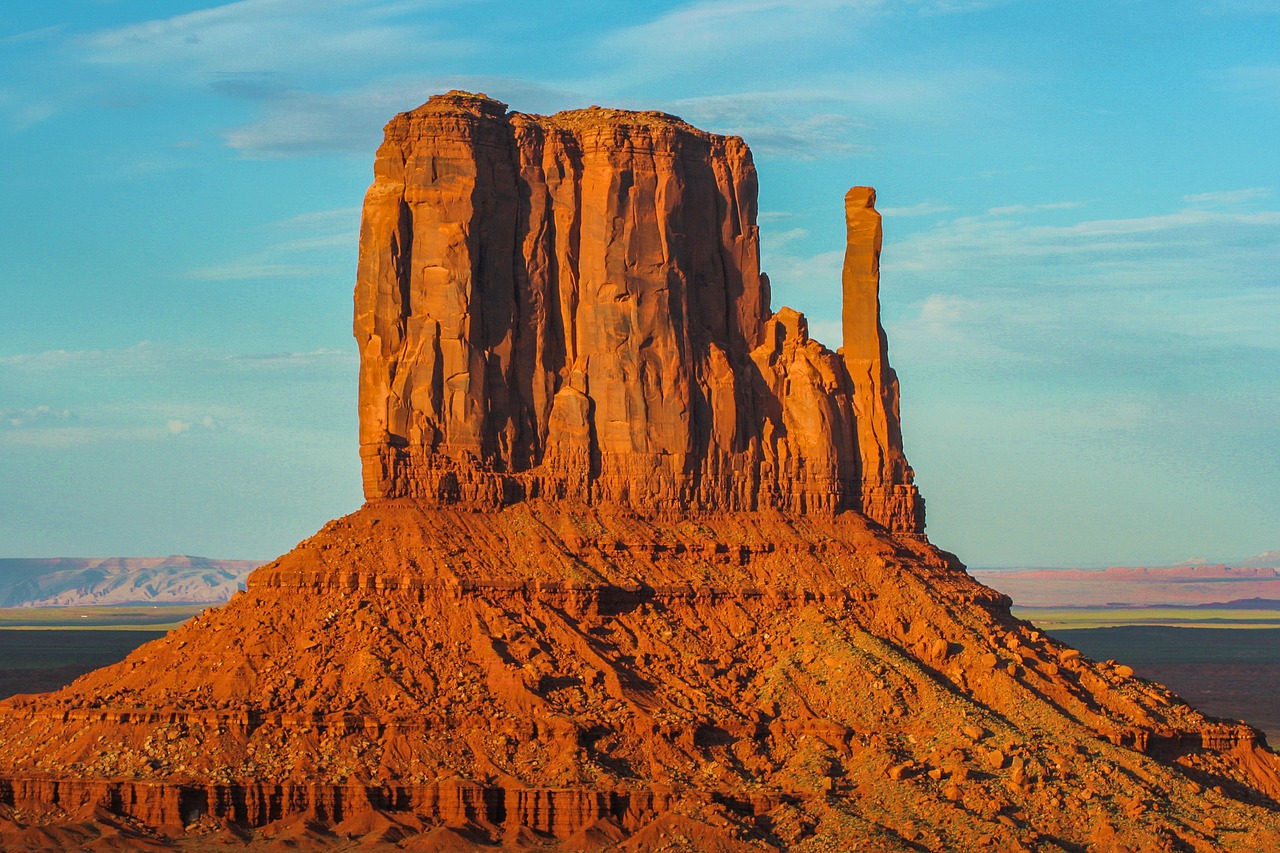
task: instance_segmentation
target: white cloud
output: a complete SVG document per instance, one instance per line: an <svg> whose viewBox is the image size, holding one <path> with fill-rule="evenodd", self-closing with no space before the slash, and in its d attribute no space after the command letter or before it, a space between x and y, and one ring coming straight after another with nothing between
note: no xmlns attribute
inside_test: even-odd
<svg viewBox="0 0 1280 853"><path fill-rule="evenodd" d="M603 41L600 49L605 55L641 57L666 73L676 73L689 67L717 62L727 53L741 53L760 43L777 43L829 33L835 28L845 31L859 18L884 8L884 0L703 0L665 13L649 22L614 32Z"/></svg>
<svg viewBox="0 0 1280 853"><path fill-rule="evenodd" d="M1031 357L998 342L1002 335L992 333L1011 322L1009 305L971 299L955 294L931 294L915 306L915 314L889 326L889 336L896 352L910 352L913 361L935 360L936 363L1002 365L1006 367L1028 361Z"/></svg>
<svg viewBox="0 0 1280 853"><path fill-rule="evenodd" d="M75 40L87 61L106 66L166 69L168 73L203 73L221 75L229 73L298 72L323 76L349 75L396 57L407 57L424 50L436 55L457 57L466 51L464 41L434 39L405 20L405 15L433 7L437 3L376 0L242 0L206 9L93 33Z"/></svg>
<svg viewBox="0 0 1280 853"><path fill-rule="evenodd" d="M0 425L11 427L25 427L35 424L65 420L72 417L72 413L67 409L52 407L46 404L42 404L29 408L6 408L0 409Z"/></svg>
<svg viewBox="0 0 1280 853"><path fill-rule="evenodd" d="M1041 203L1032 205L1020 204L991 207L987 212L994 216L1022 215L1041 211L1071 209L1082 207L1083 203L1075 201L1067 201L1063 202Z"/></svg>
<svg viewBox="0 0 1280 853"><path fill-rule="evenodd" d="M1280 65L1261 65L1257 66L1239 66L1223 70L1214 76L1223 90L1250 98L1260 98L1265 101L1280 98Z"/></svg>
<svg viewBox="0 0 1280 853"><path fill-rule="evenodd" d="M191 428L191 423L180 419L173 418L167 421L167 426L168 430L171 435L177 435L187 431Z"/></svg>
<svg viewBox="0 0 1280 853"><path fill-rule="evenodd" d="M867 148L855 140L855 133L863 125L847 113L847 106L834 98L812 94L801 95L789 92L751 92L735 94L682 99L674 102L670 108L693 124L724 134L741 136L749 141L753 151L759 154L807 159L864 152Z"/></svg>
<svg viewBox="0 0 1280 853"><path fill-rule="evenodd" d="M266 263L247 261L245 262L224 264L196 268L188 271L186 278L203 281L232 281L322 276L332 272L331 268L323 265L310 264Z"/></svg>
<svg viewBox="0 0 1280 853"><path fill-rule="evenodd" d="M344 361L355 360L357 355L353 345L353 349L320 348L305 352L293 352L238 354L224 356L227 361L239 365L256 367L261 366L266 367L296 365L309 365L326 361Z"/></svg>
<svg viewBox="0 0 1280 853"><path fill-rule="evenodd" d="M354 227L357 231L362 208L355 206L314 211L303 213L272 223L273 227L283 230L298 230L306 232L325 231Z"/></svg>
<svg viewBox="0 0 1280 853"><path fill-rule="evenodd" d="M523 111L560 110L582 100L558 89L511 78L443 73L436 76L383 78L362 86L332 91L291 91L263 100L259 119L224 131L225 144L250 158L285 158L323 154L355 154L366 156L381 142L383 126L393 114L417 108L432 95L454 89L482 92L505 102L519 103Z"/></svg>
<svg viewBox="0 0 1280 853"><path fill-rule="evenodd" d="M8 372L10 380L21 376L24 382L37 383L48 380L45 374L61 373L72 377L93 377L108 376L115 380L137 378L149 380L156 373L176 374L187 376L208 372L224 372L230 367L237 369L270 369L335 364L357 359L354 344L348 349L321 347L306 351L279 351L227 353L203 348L178 348L145 342L117 349L71 351L55 350L0 357L0 379ZM66 415L65 410L49 404L35 406L0 409L0 420L9 417ZM206 413L220 418L219 412L205 410L180 415L185 419L199 421ZM142 410L147 404L135 400L119 412Z"/></svg>
<svg viewBox="0 0 1280 853"><path fill-rule="evenodd" d="M381 127L391 115L412 108L425 97L406 97L406 93L379 84L366 90L334 93L296 92L276 98L265 104L262 117L250 123L227 130L223 134L226 144L248 156L266 158L285 158L303 155L366 152L375 149L381 138ZM415 85L414 92L424 91Z"/></svg>
<svg viewBox="0 0 1280 853"><path fill-rule="evenodd" d="M1260 187L1255 187L1237 190L1198 193L1183 196L1184 202L1197 207L1232 207L1269 198L1271 194L1270 188Z"/></svg>
<svg viewBox="0 0 1280 853"><path fill-rule="evenodd" d="M44 42L54 39L64 32L65 27L61 25L54 25L0 37L0 44L13 45L35 42Z"/></svg>
<svg viewBox="0 0 1280 853"><path fill-rule="evenodd" d="M167 429L159 427L122 427L72 426L25 430L15 430L0 432L0 446L20 448L45 449L63 449L91 444L154 441L165 438L170 434Z"/></svg>
<svg viewBox="0 0 1280 853"><path fill-rule="evenodd" d="M635 56L655 70L673 75L692 67L715 64L728 57L740 59L758 45L776 46L797 41L807 51L817 42L854 35L867 27L868 22L878 17L897 14L943 14L976 12L999 4L1002 0L701 0L668 11L650 21L616 31L603 41L599 52L608 57Z"/></svg>
<svg viewBox="0 0 1280 853"><path fill-rule="evenodd" d="M869 125L887 119L942 125L971 112L983 98L977 97L1003 84L1003 75L991 68L966 68L917 72L834 72L804 75L803 86L725 92L678 99L667 103L665 107L696 125L715 132L743 136L757 154L803 159L871 154ZM627 69L626 75L640 80L653 73L646 65ZM718 85L713 72L704 76L704 88ZM794 75L793 69L779 69L777 77L785 79Z"/></svg>
<svg viewBox="0 0 1280 853"><path fill-rule="evenodd" d="M1085 287L1113 287L1202 288L1207 276L1223 274L1240 284L1274 282L1276 265L1280 260L1280 211L1237 212L1190 208L1168 214L1122 219L1087 220L1068 225L1034 225L1017 218L1022 210L1010 205L1001 214L959 218L895 242L885 256L885 269L917 278L927 275L963 275L983 287L1030 287L1029 275L1055 280L1069 277ZM971 270L983 271L975 280Z"/></svg>
<svg viewBox="0 0 1280 853"><path fill-rule="evenodd" d="M188 279L215 282L313 277L320 278L331 276L335 268L351 266L358 246L359 224L359 208L341 208L299 214L269 225L272 235L289 235L287 239L277 240L234 260L190 269L185 274Z"/></svg>
<svg viewBox="0 0 1280 853"><path fill-rule="evenodd" d="M1280 212L1189 206L1171 213L1124 219L1088 219L1051 225L1039 224L1044 210L1070 214L1075 204L1002 205L985 214L948 219L888 242L884 250L882 300L896 365L934 376L984 376L1034 395L1055 388L1175 388L1189 376L1213 373L1215 387L1248 387L1256 401L1264 397L1280 346ZM814 316L828 317L838 310L841 251L802 256L785 232L764 242L763 264L774 282L775 306L786 302ZM838 343L839 329L832 324L829 334L828 344ZM1244 404L1232 403L1236 418L1245 420ZM1276 407L1257 402L1267 412Z"/></svg>
<svg viewBox="0 0 1280 853"><path fill-rule="evenodd" d="M437 14L441 8L466 6L471 0L242 0L172 16L89 32L43 32L25 63L34 71L5 105L10 122L22 130L78 104L146 101L160 91L206 92L246 102L262 111L263 117L228 135L232 146L251 153L262 135L271 135L277 144L271 155L312 153L301 140L318 137L323 151L334 150L336 136L351 146L351 125L320 126L315 123L336 117L368 117L353 100L345 111L323 110L310 114L306 107L325 104L321 91L360 88L372 78L385 78L374 90L394 89L394 81L386 79L396 68L426 61L445 70L478 50L471 40L477 31L450 32L449 16ZM270 118L279 111L300 124L292 131ZM373 106L383 109L370 124L375 132L386 117L385 101Z"/></svg>
<svg viewBox="0 0 1280 853"><path fill-rule="evenodd" d="M805 228L797 227L785 230L770 229L761 233L761 240L765 251L783 251L787 245L807 237L809 233Z"/></svg>
<svg viewBox="0 0 1280 853"><path fill-rule="evenodd" d="M773 283L775 310L780 303L779 296L785 294L784 300L790 300L791 307L812 312L815 305L827 301L821 297L834 295L837 300L843 270L844 248L808 256L793 255L784 251L771 251L767 245L762 250L762 267Z"/></svg>
<svg viewBox="0 0 1280 853"><path fill-rule="evenodd" d="M880 208L881 215L892 217L912 217L933 216L952 211L954 207L932 200L926 200L910 206Z"/></svg>
<svg viewBox="0 0 1280 853"><path fill-rule="evenodd" d="M155 349L149 341L143 341L125 348L110 350L49 350L36 353L18 354L0 357L0 366L24 370L58 370L89 365L104 365L110 368L130 367L135 368L153 363Z"/></svg>

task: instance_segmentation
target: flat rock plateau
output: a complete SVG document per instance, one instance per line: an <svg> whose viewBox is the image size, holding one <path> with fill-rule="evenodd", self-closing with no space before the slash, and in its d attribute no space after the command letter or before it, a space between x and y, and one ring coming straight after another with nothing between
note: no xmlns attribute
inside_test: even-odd
<svg viewBox="0 0 1280 853"><path fill-rule="evenodd" d="M802 315L773 308L759 261L755 168L743 140L704 133L667 114L592 108L545 117L516 113L486 97L453 91L389 122L364 209L354 320L361 353L359 430L367 503L250 575L247 592L52 694L16 696L0 704L0 843L6 849L698 850L898 850L1187 851L1280 849L1280 760L1248 724L1210 719L1120 663L1091 661L1010 616L1009 603L924 538L924 509L901 447L896 384L878 314L880 223L870 188L848 192L842 350L835 353L810 338Z"/></svg>

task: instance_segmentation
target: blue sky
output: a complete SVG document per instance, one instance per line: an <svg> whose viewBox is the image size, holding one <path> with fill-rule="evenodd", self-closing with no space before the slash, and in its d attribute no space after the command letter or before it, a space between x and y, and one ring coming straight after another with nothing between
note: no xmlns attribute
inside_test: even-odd
<svg viewBox="0 0 1280 853"><path fill-rule="evenodd" d="M517 4L468 0L248 0L227 4L143 0L13 1L0 10L0 484L0 556L193 554L269 559L360 502L354 416L356 356L349 329L359 207L384 122L450 87L486 92L527 113L597 105L669 110L706 129L744 135L760 169L764 266L774 283L774 303L805 310L818 339L837 347L843 192L854 183L877 186L886 232L882 294L892 358L902 380L906 448L927 499L930 537L972 565L1087 565L1239 558L1280 546L1280 32L1278 0L809 0Z"/></svg>

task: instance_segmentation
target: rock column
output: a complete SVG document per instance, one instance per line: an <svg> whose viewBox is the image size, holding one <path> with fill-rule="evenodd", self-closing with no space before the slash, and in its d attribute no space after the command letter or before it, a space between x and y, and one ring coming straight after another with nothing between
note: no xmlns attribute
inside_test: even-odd
<svg viewBox="0 0 1280 853"><path fill-rule="evenodd" d="M913 484L913 473L904 455L899 415L899 392L897 376L889 364L887 341L880 319L879 287L882 234L881 216L875 209L875 189L868 187L853 187L845 196L847 242L842 281L843 360L853 383L861 477L862 512L895 533L923 533L924 521L923 500Z"/></svg>

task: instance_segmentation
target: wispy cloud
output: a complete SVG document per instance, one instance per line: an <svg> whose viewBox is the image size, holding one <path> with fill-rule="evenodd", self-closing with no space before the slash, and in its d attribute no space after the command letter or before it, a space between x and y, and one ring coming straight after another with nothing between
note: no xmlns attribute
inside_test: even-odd
<svg viewBox="0 0 1280 853"><path fill-rule="evenodd" d="M59 36L66 28L61 25L54 25L20 32L0 37L0 44L13 45L34 42L49 41Z"/></svg>
<svg viewBox="0 0 1280 853"><path fill-rule="evenodd" d="M380 140L382 126L390 115L412 108L425 98L420 95L440 87L429 84L415 84L397 86L377 85L362 90L339 92L287 92L264 103L261 117L249 123L226 130L223 137L227 146L249 157L274 158L364 152L375 149Z"/></svg>
<svg viewBox="0 0 1280 853"><path fill-rule="evenodd" d="M227 131L228 144L252 154L261 137L269 135L276 140L265 155L280 156L341 150L352 144L350 134L317 123L337 116L365 118L371 114L354 100L326 103L323 94L346 90L352 100L375 78L386 84L375 91L395 90L394 76L407 66L433 65L445 71L476 52L475 30L450 29L458 17L436 14L442 9L469 5L471 0L240 0L182 14L89 32L57 27L21 39L29 55L23 66L34 71L5 107L11 125L25 129L80 104L145 101L160 92L213 95L242 102L261 115L239 130ZM369 106L381 111L369 125L375 130L386 117L387 99ZM271 119L278 113L301 124L291 135L283 123ZM307 148L300 139L317 138L317 147Z"/></svg>
<svg viewBox="0 0 1280 853"><path fill-rule="evenodd" d="M164 425L134 427L92 426L73 426L20 430L0 431L0 446L34 449L62 449L93 444L162 440L171 434Z"/></svg>
<svg viewBox="0 0 1280 853"><path fill-rule="evenodd" d="M108 374L117 379L145 377L157 372L180 374L223 371L230 367L238 370L304 366L355 361L354 346L349 349L321 347L306 351L221 352L205 348L179 348L158 345L144 341L128 347L97 350L54 350L0 356L0 375L34 377L33 382L46 381L40 376L58 372L76 376ZM0 420L10 416L21 417L24 411L30 417L64 416L65 411L48 403L32 407L0 409ZM134 411L147 404L139 402L130 406Z"/></svg>
<svg viewBox="0 0 1280 853"><path fill-rule="evenodd" d="M727 56L741 57L758 45L779 46L798 42L806 53L816 44L855 35L877 17L893 15L971 13L999 5L999 0L700 0L666 12L645 23L621 29L605 38L598 49L603 55L613 57L629 55L640 58L657 73L674 75L693 67L718 64Z"/></svg>
<svg viewBox="0 0 1280 853"><path fill-rule="evenodd" d="M209 8L80 36L75 41L87 60L101 65L167 69L171 73L185 72L218 76L210 85L225 84L232 74L259 75L270 72L303 72L314 77L355 76L360 70L412 55L416 51L428 51L454 58L467 51L463 38L436 39L408 17L441 4L408 0L242 0Z"/></svg>
<svg viewBox="0 0 1280 853"><path fill-rule="evenodd" d="M1182 199L1190 205L1198 207L1234 207L1252 202L1263 201L1271 196L1271 188L1259 187L1237 190L1208 192L1185 195Z"/></svg>
<svg viewBox="0 0 1280 853"><path fill-rule="evenodd" d="M345 228L358 227L361 209L357 206L313 211L300 214L272 223L272 227L282 230L298 230L310 232L319 231L330 231Z"/></svg>
<svg viewBox="0 0 1280 853"><path fill-rule="evenodd" d="M200 347L175 347L145 343L126 348L76 351L59 350L6 356L0 360L0 387L6 388L6 406L0 410L0 447L59 448L171 440L212 440L222 435L257 441L268 431L287 431L289 422L319 432L340 426L317 421L314 413L280 404L279 387L286 382L296 395L323 394L329 397L348 391L357 357L354 349L320 347L303 351L224 352Z"/></svg>
<svg viewBox="0 0 1280 853"><path fill-rule="evenodd" d="M270 224L267 229L271 235L282 237L247 255L222 263L197 267L187 271L186 277L193 280L213 282L320 277L332 274L337 257L350 261L358 245L359 210L355 208L342 208L301 214Z"/></svg>
<svg viewBox="0 0 1280 853"><path fill-rule="evenodd" d="M1074 201L1042 203L1028 205L1022 204L1005 205L990 208L987 212L994 216L1015 216L1044 211L1074 209L1084 206L1082 202Z"/></svg>
<svg viewBox="0 0 1280 853"><path fill-rule="evenodd" d="M671 105L673 110L694 124L722 133L741 136L749 140L753 151L759 154L807 159L866 151L866 147L856 142L856 133L861 123L846 113L847 104L822 95L781 92L754 92L681 99Z"/></svg>
<svg viewBox="0 0 1280 853"><path fill-rule="evenodd" d="M430 95L453 89L485 92L495 97L519 104L522 110L535 112L581 105L570 95L556 88L511 78L443 73L436 76L382 78L371 84L336 90L287 91L261 100L259 118L227 130L222 134L227 145L249 158L275 159L328 154L366 154L378 146L383 126L391 115L420 106Z"/></svg>
<svg viewBox="0 0 1280 853"><path fill-rule="evenodd" d="M803 87L741 91L678 99L667 104L671 111L708 130L745 137L758 154L804 160L836 156L871 154L869 124L887 119L943 124L970 108L980 94L1000 85L1003 76L991 69L979 68L928 72L848 72L805 75ZM791 75L789 70L779 72L784 78Z"/></svg>
<svg viewBox="0 0 1280 853"><path fill-rule="evenodd" d="M224 357L231 363L244 366L260 367L310 365L324 361L355 362L357 353L352 349L319 348L314 350L303 352L255 353L247 354L235 354Z"/></svg>
<svg viewBox="0 0 1280 853"><path fill-rule="evenodd" d="M0 408L0 425L11 427L26 427L33 424L64 421L72 417L71 410L52 407L46 404L42 404L31 408Z"/></svg>
<svg viewBox="0 0 1280 853"><path fill-rule="evenodd" d="M1025 287L1028 273L1059 281L1066 274L1083 286L1108 288L1137 286L1161 288L1202 287L1206 276L1229 272L1230 280L1257 285L1274 279L1275 262L1280 259L1280 211L1237 212L1194 207L1167 214L1133 218L1087 220L1067 225L1040 225L1018 218L1027 211L1015 206L993 209L990 215L959 218L896 242L892 253L886 256L886 268L903 275L950 274L965 270L984 270L984 287L1012 286Z"/></svg>
<svg viewBox="0 0 1280 853"><path fill-rule="evenodd" d="M312 264L262 263L250 261L244 262L201 267L190 270L186 276L191 279L210 282L307 277L324 275L331 270L327 266Z"/></svg>
<svg viewBox="0 0 1280 853"><path fill-rule="evenodd" d="M951 211L955 208L937 201L927 200L910 206L892 207L883 208L879 211L885 216L898 217L915 217L934 216Z"/></svg>
<svg viewBox="0 0 1280 853"><path fill-rule="evenodd" d="M1255 98L1267 102L1280 100L1280 65L1253 65L1251 66L1238 66L1223 70L1214 75L1221 89L1227 92L1247 98Z"/></svg>
<svg viewBox="0 0 1280 853"><path fill-rule="evenodd" d="M14 354L0 357L0 368L8 368L26 371L47 371L71 368L76 369L89 365L106 367L110 369L127 368L137 368L155 363L155 348L149 341L143 341L125 348L97 350L67 350L59 349L30 353Z"/></svg>

